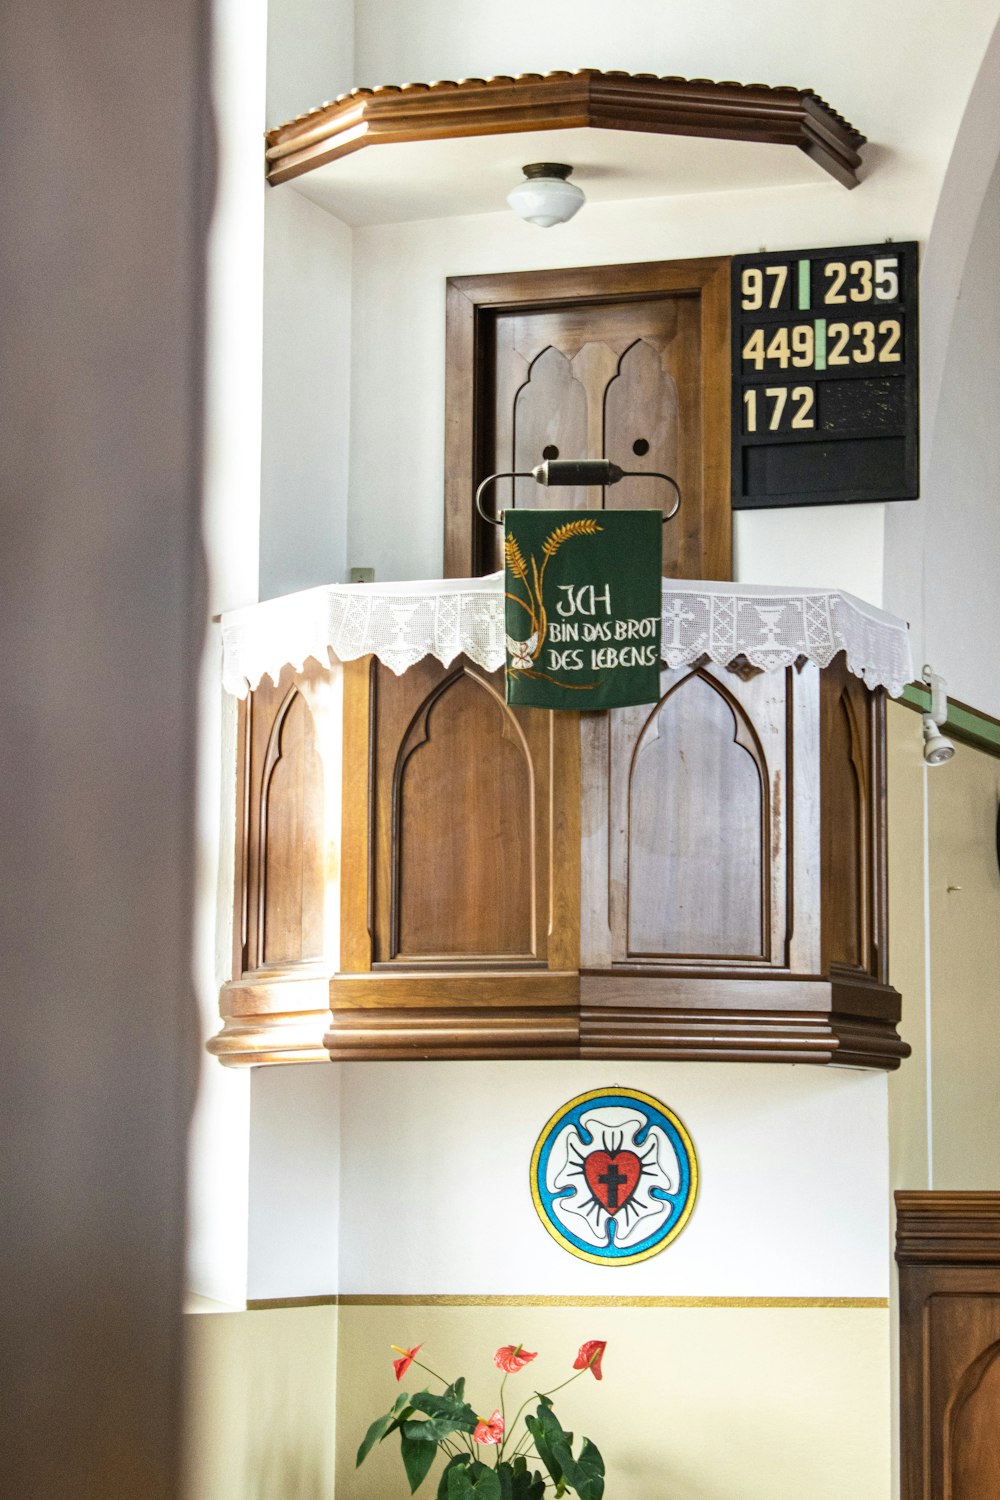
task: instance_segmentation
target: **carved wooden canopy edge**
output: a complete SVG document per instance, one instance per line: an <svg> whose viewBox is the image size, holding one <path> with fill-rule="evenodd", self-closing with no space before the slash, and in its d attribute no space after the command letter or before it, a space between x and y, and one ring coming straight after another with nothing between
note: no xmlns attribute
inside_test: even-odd
<svg viewBox="0 0 1000 1500"><path fill-rule="evenodd" d="M587 69L497 77L359 87L266 132L267 177L272 184L287 181L360 149L381 144L552 129L585 127L790 145L802 150L845 187L855 187L865 136L811 89Z"/></svg>

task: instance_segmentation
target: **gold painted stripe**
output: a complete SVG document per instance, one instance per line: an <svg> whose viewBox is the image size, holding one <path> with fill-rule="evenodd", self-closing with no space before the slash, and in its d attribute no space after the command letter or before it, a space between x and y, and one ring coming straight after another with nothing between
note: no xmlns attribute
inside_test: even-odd
<svg viewBox="0 0 1000 1500"><path fill-rule="evenodd" d="M335 1294L292 1298L258 1299L248 1299L246 1304L247 1310L266 1310L301 1307L330 1306L336 1306L342 1300Z"/></svg>
<svg viewBox="0 0 1000 1500"><path fill-rule="evenodd" d="M327 1305L359 1307L412 1306L471 1308L512 1307L703 1308L779 1308L888 1309L888 1298L830 1297L627 1296L554 1296L525 1294L501 1296L492 1295L470 1296L447 1294L342 1294L323 1297L249 1300L246 1307L251 1310Z"/></svg>

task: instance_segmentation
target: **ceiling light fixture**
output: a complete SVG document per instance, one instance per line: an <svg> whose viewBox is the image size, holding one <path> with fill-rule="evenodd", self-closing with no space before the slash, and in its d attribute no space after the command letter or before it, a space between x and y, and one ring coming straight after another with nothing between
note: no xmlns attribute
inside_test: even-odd
<svg viewBox="0 0 1000 1500"><path fill-rule="evenodd" d="M523 220L544 228L566 222L573 217L585 201L585 194L577 185L568 181L573 168L567 164L547 162L528 164L522 168L526 180L513 189L507 196L508 204Z"/></svg>

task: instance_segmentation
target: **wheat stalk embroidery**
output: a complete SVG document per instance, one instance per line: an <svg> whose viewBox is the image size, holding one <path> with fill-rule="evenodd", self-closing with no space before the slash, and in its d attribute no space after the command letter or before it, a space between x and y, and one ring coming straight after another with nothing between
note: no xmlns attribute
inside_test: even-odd
<svg viewBox="0 0 1000 1500"><path fill-rule="evenodd" d="M591 535L604 530L593 519L582 519L564 524L551 533L543 543L542 550L547 559L552 557L563 543L572 537L580 535Z"/></svg>
<svg viewBox="0 0 1000 1500"><path fill-rule="evenodd" d="M549 562L563 544L572 538L600 533L604 528L591 518L582 518L561 525L553 530L542 544L542 560L540 568L534 554L530 554L530 571L516 539L510 534L505 539L505 560L509 574L523 585L528 601L509 591L505 596L520 606L529 616L531 633L526 640L515 640L508 634L506 639L511 671L533 672L536 676L548 677L533 668L543 649L548 631L548 621L543 597L544 575ZM558 685L589 689L597 684L562 684Z"/></svg>

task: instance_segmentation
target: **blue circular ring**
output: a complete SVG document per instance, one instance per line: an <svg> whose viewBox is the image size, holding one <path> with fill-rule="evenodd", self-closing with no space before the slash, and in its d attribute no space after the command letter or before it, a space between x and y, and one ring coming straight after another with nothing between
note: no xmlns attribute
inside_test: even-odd
<svg viewBox="0 0 1000 1500"><path fill-rule="evenodd" d="M576 1256L598 1264L628 1264L658 1253L680 1233L693 1209L698 1183L698 1169L693 1144L682 1122L661 1102L641 1092L623 1089L591 1092L573 1099L552 1117L537 1140L531 1162L531 1183L533 1202L545 1227L557 1242ZM596 1108L611 1106L639 1109L647 1121L636 1137L636 1145L643 1145L651 1125L659 1126L671 1143L680 1169L680 1183L675 1194L659 1188L650 1189L650 1196L672 1203L671 1212L653 1234L631 1246L615 1246L615 1217L609 1219L610 1236L608 1246L598 1247L574 1234L555 1215L553 1204L571 1191L563 1188L554 1192L547 1187L547 1169L555 1140L569 1126L575 1126L584 1142L593 1140L582 1124L582 1117Z"/></svg>

